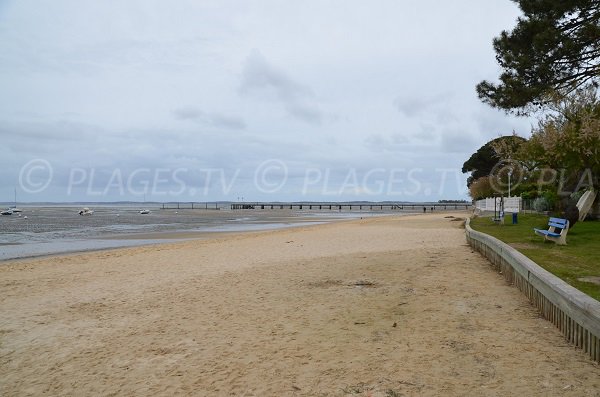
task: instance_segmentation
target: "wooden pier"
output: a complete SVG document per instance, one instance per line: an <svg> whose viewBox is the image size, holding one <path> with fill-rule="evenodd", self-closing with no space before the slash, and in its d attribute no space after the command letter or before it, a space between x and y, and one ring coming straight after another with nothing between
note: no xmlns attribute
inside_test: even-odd
<svg viewBox="0 0 600 397"><path fill-rule="evenodd" d="M389 210L420 211L424 209L426 212L440 210L468 210L472 204L463 202L455 203L304 203L300 202L288 203L254 202L256 203L234 203L230 204L231 210L273 210L277 209L282 210L286 209L291 210L335 210L339 211L346 210L352 211L357 210L361 211L366 210L373 211L380 210L378 211Z"/></svg>
<svg viewBox="0 0 600 397"><path fill-rule="evenodd" d="M161 204L161 209L165 210L169 209L216 210L224 209L228 208L232 210L295 210L348 211L399 211L426 212L444 210L467 210L471 208L473 204L464 202L426 203L402 203L384 202L380 203L340 202L238 202L234 203L228 202L166 202Z"/></svg>
<svg viewBox="0 0 600 397"><path fill-rule="evenodd" d="M194 209L215 210L220 210L220 206L218 202L213 203L203 202L205 203L195 202L170 202L166 203L162 203L161 209L165 210L166 209Z"/></svg>

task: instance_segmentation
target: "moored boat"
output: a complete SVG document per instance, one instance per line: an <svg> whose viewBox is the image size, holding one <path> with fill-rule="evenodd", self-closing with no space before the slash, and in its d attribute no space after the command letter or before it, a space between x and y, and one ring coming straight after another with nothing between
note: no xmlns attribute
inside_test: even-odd
<svg viewBox="0 0 600 397"><path fill-rule="evenodd" d="M18 208L17 205L17 198L16 189L15 187L14 194L14 206L10 207L8 210L12 211L12 213L21 213L22 211L22 209Z"/></svg>
<svg viewBox="0 0 600 397"><path fill-rule="evenodd" d="M95 212L87 207L85 207L77 213L79 213L79 215L86 216L92 215Z"/></svg>

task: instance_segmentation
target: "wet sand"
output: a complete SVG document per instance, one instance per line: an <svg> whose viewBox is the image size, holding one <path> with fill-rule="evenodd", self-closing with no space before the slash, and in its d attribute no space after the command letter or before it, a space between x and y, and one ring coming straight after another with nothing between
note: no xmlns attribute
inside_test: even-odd
<svg viewBox="0 0 600 397"><path fill-rule="evenodd" d="M217 236L207 239L6 263L0 267L0 358L0 389L3 395L165 395L326 396L463 395L595 396L600 389L600 367L567 343L553 325L540 318L524 297L492 270L485 259L468 248L460 223L441 214L376 218L289 229Z"/></svg>
<svg viewBox="0 0 600 397"><path fill-rule="evenodd" d="M77 213L80 207L68 206L24 207L21 216L0 216L0 261L44 256L159 243L168 240L197 238L218 233L269 230L358 218L383 215L383 211L323 211L275 210L246 210L242 211L199 209L154 209L148 214L143 215L132 205L95 207L93 216L81 216Z"/></svg>

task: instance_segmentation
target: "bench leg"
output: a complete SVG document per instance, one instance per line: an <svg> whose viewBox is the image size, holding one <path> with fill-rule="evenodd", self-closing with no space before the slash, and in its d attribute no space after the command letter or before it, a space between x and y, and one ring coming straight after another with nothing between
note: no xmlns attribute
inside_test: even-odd
<svg viewBox="0 0 600 397"><path fill-rule="evenodd" d="M545 240L547 240L553 242L558 245L567 245L566 240L566 236L561 235L561 236L557 238L555 237L545 236Z"/></svg>

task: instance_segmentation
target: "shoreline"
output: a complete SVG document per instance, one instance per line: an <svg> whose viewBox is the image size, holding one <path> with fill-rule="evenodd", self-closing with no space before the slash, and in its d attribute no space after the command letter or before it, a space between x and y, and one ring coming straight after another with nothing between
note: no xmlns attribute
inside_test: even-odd
<svg viewBox="0 0 600 397"><path fill-rule="evenodd" d="M566 343L558 331L548 324L516 289L504 282L483 257L469 249L460 223L444 216L467 216L456 212L410 216L373 218L259 232L235 233L215 238L20 261L0 266L0 299L4 311L0 321L0 385L7 395L210 395L368 396L405 395L594 395L600 387L600 368Z"/></svg>
<svg viewBox="0 0 600 397"><path fill-rule="evenodd" d="M301 229L332 224L364 220L361 218L344 217L334 219L306 220L302 222L297 222L280 226L268 227L272 224L264 224L265 228L243 228L227 231L215 231L171 230L158 232L134 233L123 235L108 235L102 238L83 240L65 241L70 244L75 241L90 242L119 240L126 241L134 241L129 245L102 247L96 247L49 253L35 254L24 256L4 259L0 258L0 266L18 262L83 254L99 252L134 249L138 247L156 247L193 241L217 240L223 238L232 238L248 234L260 234L292 229ZM407 214L378 214L363 219L368 219L392 217L419 216L423 214L405 213ZM18 243L6 243L7 246L26 245Z"/></svg>
<svg viewBox="0 0 600 397"><path fill-rule="evenodd" d="M44 257L81 252L90 252L149 245L153 245L185 240L209 238L213 235L284 229L342 221L361 219L360 214L346 214L342 216L315 216L316 214L297 214L291 215L287 213L282 217L278 214L277 221L267 218L261 220L260 215L247 218L254 220L250 223L238 222L224 222L192 228L182 226L181 228L150 231L135 231L115 232L92 237L68 238L59 238L45 241L33 242L10 242L0 243L0 247L6 247L0 254L0 266L6 262L10 261ZM371 217L388 216L393 214L373 214Z"/></svg>
<svg viewBox="0 0 600 397"><path fill-rule="evenodd" d="M150 233L133 233L126 235L114 235L96 239L78 240L77 241L94 243L97 242L117 240L126 241L131 241L131 245L118 245L114 246L85 248L51 253L34 254L23 256L4 259L0 258L0 266L17 262L32 260L51 258L117 250L121 250L134 249L138 247L157 247L163 245L182 243L190 241L196 241L209 240L253 233L259 233L298 228L305 228L339 222L349 222L357 219L339 219L326 222L307 222L290 225L268 228L227 231L166 231ZM1 245L13 246L26 245L17 243L0 244ZM71 243L74 241L66 241L66 243Z"/></svg>
<svg viewBox="0 0 600 397"><path fill-rule="evenodd" d="M323 214L322 212L292 212L285 210L280 213L271 210L266 218L261 218L264 213L245 214L245 217L236 217L232 219L225 219L232 214L218 213L226 220L215 224L205 225L191 228L185 227L152 231L126 231L114 232L87 238L83 237L59 238L45 241L29 242L0 242L0 247L6 247L0 253L0 267L6 262L73 254L81 252L90 252L169 243L176 241L181 241L210 238L215 235L267 231L293 228L363 219L393 216L403 216L422 215L418 213L409 212L401 213L378 213L348 212ZM203 214L204 209L195 210Z"/></svg>

